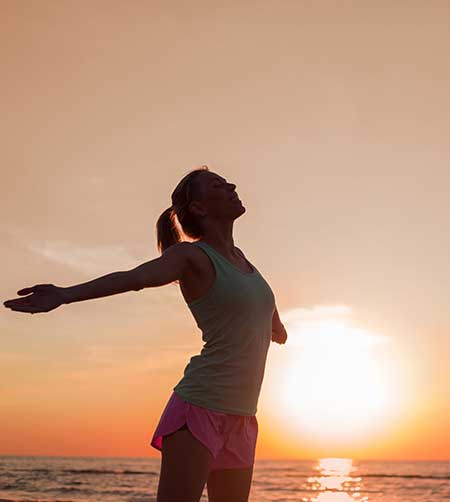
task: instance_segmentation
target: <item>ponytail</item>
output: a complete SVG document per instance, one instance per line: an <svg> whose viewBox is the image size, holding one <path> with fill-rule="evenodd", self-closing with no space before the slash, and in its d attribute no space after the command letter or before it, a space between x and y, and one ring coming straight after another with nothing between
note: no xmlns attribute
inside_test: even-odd
<svg viewBox="0 0 450 502"><path fill-rule="evenodd" d="M182 234L192 239L196 240L202 237L202 229L200 223L188 209L189 203L198 198L198 187L197 178L200 173L209 170L208 165L202 165L201 168L190 171L178 184L171 196L172 202L172 206L166 209L159 217L156 224L157 244L158 250L162 253L170 246L186 240L182 238Z"/></svg>
<svg viewBox="0 0 450 502"><path fill-rule="evenodd" d="M162 213L158 219L156 224L157 242L157 246L160 253L162 253L169 247L177 243L181 242L181 238L180 233L176 227L175 218L173 207L170 207Z"/></svg>

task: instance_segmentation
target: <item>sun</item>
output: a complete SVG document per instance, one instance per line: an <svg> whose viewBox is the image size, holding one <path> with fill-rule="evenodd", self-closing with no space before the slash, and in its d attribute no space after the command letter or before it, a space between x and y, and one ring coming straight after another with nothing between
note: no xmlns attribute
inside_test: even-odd
<svg viewBox="0 0 450 502"><path fill-rule="evenodd" d="M330 444L348 444L373 433L384 425L395 409L400 391L395 376L396 370L388 351L389 337L373 333L356 326L349 317L350 309L339 306L317 308L313 311L298 309L285 315L282 320L286 327L289 336L285 353L279 351L276 358L271 359L270 382L276 382L276 389L272 384L269 398L278 418L284 417L284 425L302 432L310 438Z"/></svg>

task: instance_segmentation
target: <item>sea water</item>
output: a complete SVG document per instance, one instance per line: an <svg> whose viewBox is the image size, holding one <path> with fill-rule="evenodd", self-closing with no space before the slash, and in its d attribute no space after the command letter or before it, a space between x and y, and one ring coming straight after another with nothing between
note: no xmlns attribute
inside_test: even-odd
<svg viewBox="0 0 450 502"><path fill-rule="evenodd" d="M256 460L254 470L249 502L289 501L309 502L450 502L450 462L372 461L358 461L342 458L324 458L309 460ZM47 502L156 502L156 496L161 462L161 458L123 458L11 456L0 456L0 502L34 501ZM201 502L208 502L206 486L201 497Z"/></svg>

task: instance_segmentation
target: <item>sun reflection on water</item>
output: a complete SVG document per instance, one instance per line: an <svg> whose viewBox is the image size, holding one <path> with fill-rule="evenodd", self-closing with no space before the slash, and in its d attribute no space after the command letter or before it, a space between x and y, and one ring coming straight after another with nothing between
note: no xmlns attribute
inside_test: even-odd
<svg viewBox="0 0 450 502"><path fill-rule="evenodd" d="M347 458L321 458L313 469L317 471L317 475L308 477L306 482L308 490L320 492L309 498L303 498L302 502L368 502L368 496L362 496L359 492L361 488L361 477L352 476L351 473L356 470L351 459Z"/></svg>

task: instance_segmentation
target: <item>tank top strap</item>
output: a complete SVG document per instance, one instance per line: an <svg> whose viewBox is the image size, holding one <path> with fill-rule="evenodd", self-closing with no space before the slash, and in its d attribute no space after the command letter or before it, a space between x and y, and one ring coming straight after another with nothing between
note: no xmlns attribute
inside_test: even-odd
<svg viewBox="0 0 450 502"><path fill-rule="evenodd" d="M221 276L225 274L227 270L228 266L227 262L223 258L217 251L213 248L207 244L201 241L195 241L192 243L201 248L208 256L212 262L216 271L217 275Z"/></svg>

